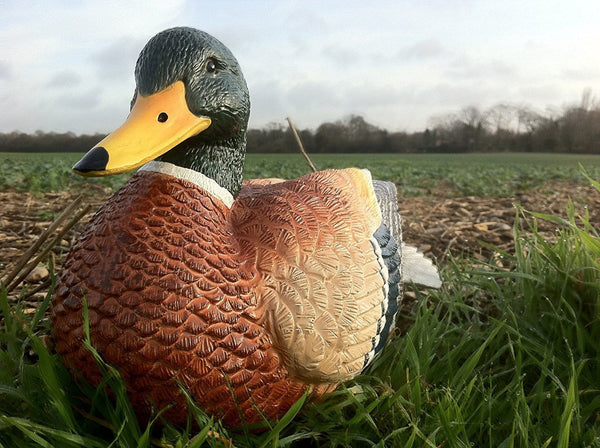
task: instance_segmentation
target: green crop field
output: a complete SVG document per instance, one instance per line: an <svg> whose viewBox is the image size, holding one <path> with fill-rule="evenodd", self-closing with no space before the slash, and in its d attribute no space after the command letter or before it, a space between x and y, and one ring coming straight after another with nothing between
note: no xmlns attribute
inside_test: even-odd
<svg viewBox="0 0 600 448"><path fill-rule="evenodd" d="M547 180L582 180L579 164L584 166L590 175L595 176L600 173L600 156L586 156L551 154L497 153L485 154L318 154L311 156L318 169L339 168L354 166L371 170L374 178L393 181L399 186L401 195L424 195L429 189L441 187L455 195L502 196L540 184ZM0 190L10 187L22 191L41 191L58 190L79 186L85 182L100 183L114 188L122 184L129 175L124 175L99 179L88 179L72 174L70 168L82 155L73 153L35 154L0 153ZM295 154L249 154L246 161L245 178L270 177L293 178L309 173L309 167L301 155Z"/></svg>
<svg viewBox="0 0 600 448"><path fill-rule="evenodd" d="M192 408L189 425L183 428L160 422L160 413L147 425L138 422L129 403L119 373L96 358L106 377L99 389L73 381L56 353L43 342L51 330L45 316L53 288L33 314L0 289L0 447L264 447L461 447L559 447L600 448L600 236L587 208L570 205L560 217L515 209L514 249L495 252L505 261L500 267L492 256L488 261L448 257L440 268L445 285L435 292L408 287L415 306L405 306L400 317L405 333L393 335L380 357L360 376L342 385L320 403L299 401L280 422L265 423L265 432L226 429L200 409ZM315 155L312 160L319 169L352 166L369 168L375 178L392 180L399 186L401 195L504 196L552 181L573 181L595 185L591 194L600 195L600 157L531 154L395 155ZM0 153L0 191L33 192L78 188L91 181L115 188L128 176L88 180L69 173L79 154L14 155ZM299 154L265 155L250 154L247 161L246 177L295 177L309 172L308 166ZM555 231L552 239L538 233L538 223L551 222Z"/></svg>

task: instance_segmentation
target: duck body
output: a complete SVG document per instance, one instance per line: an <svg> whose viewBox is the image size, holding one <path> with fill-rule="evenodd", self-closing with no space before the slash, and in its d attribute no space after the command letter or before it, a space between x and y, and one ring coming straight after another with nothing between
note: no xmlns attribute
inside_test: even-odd
<svg viewBox="0 0 600 448"><path fill-rule="evenodd" d="M137 89L129 118L125 125L87 153L73 169L84 175L106 175L142 167L92 218L66 260L56 288L51 310L56 347L68 366L96 385L101 381L101 373L90 352L84 346L84 300L87 304L92 344L107 362L121 370L134 408L141 418L169 406L164 415L175 423L185 423L188 411L181 385L209 413L234 426L281 418L305 392L316 399L362 371L382 348L393 325L401 296L402 271L401 234L395 186L372 180L368 171L355 169L321 171L292 180L259 180L241 183L247 112L247 91L237 63L222 44L206 34L185 27L160 32L143 51L136 70ZM179 45L186 51L174 61L158 66L159 80L152 83L138 79L154 75L152 61L181 53ZM423 268L433 287L439 282L436 269L420 255L412 263ZM196 78L171 73L187 69L189 53L194 55ZM211 92L201 98L192 97L204 80ZM114 148L125 148L125 155L114 155ZM171 127L161 127L165 114ZM225 85L217 79L223 73Z"/></svg>
<svg viewBox="0 0 600 448"><path fill-rule="evenodd" d="M53 303L53 319L57 348L67 362L93 383L100 383L101 375L91 353L80 343L83 336L82 297L87 301L91 337L94 346L109 364L120 367L136 411L143 416L154 406L157 410L176 403L166 414L173 421L184 424L188 410L178 383L185 385L200 405L232 426L261 420L258 409L271 419L279 418L310 386L290 379L269 335L261 324L264 312L258 305L256 287L260 279L251 255L244 250L234 236L231 210L221 201L189 181L155 172L140 171L98 211L82 234L64 266Z"/></svg>
<svg viewBox="0 0 600 448"><path fill-rule="evenodd" d="M183 424L188 412L178 384L186 385L201 406L232 426L259 421L265 416L277 420L308 389L314 397L331 390L342 380L354 377L370 360L385 324L384 267L370 240L378 221L365 219L368 202L356 198L352 183L365 181L365 174L358 170L324 171L286 182L251 182L243 186L237 200L228 207L228 197L215 196L192 181L153 170L183 171L167 163L150 163L155 166L140 171L96 213L68 257L59 280L53 305L53 319L58 351L89 380L100 383L100 373L90 353L83 345L83 297L87 302L92 343L111 365L121 366L133 402L139 413L177 403L167 414L172 420Z"/></svg>

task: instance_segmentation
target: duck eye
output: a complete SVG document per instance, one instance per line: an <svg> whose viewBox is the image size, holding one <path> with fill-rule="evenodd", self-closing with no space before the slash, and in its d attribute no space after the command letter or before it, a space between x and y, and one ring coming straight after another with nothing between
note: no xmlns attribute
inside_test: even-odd
<svg viewBox="0 0 600 448"><path fill-rule="evenodd" d="M157 118L158 122L163 123L167 121L168 119L168 114L164 112L161 112L158 116Z"/></svg>
<svg viewBox="0 0 600 448"><path fill-rule="evenodd" d="M207 60L206 67L205 67L207 72L209 73L213 73L216 71L217 67L215 62L214 59L211 58Z"/></svg>

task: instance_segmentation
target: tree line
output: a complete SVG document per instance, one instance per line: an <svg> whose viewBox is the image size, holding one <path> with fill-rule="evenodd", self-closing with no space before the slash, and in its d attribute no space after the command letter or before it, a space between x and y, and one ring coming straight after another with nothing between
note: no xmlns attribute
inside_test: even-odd
<svg viewBox="0 0 600 448"><path fill-rule="evenodd" d="M593 154L600 154L600 103L592 95L589 89L583 93L580 103L557 110L549 109L542 113L527 106L502 103L485 110L470 105L457 112L432 118L426 130L415 132L389 132L369 123L361 116L353 115L337 121L323 123L314 130L305 129L298 132L306 150L311 153L421 153L500 152L504 151L523 152L551 152ZM102 139L105 135L76 135L72 133L46 133L39 131L32 134L18 132L0 133L0 152L85 152ZM296 152L297 146L290 128L280 123L272 123L261 129L249 129L247 136L247 151L255 153L273 153Z"/></svg>

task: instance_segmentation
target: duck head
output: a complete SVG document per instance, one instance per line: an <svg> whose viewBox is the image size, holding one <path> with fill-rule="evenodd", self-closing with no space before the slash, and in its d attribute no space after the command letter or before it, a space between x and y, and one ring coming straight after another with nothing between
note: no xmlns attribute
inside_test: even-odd
<svg viewBox="0 0 600 448"><path fill-rule="evenodd" d="M185 27L167 29L153 37L142 50L136 64L135 73L136 87L129 116L123 125L92 148L73 168L76 173L86 176L106 176L130 171L152 160L159 160L197 171L211 178L236 196L241 185L246 141L246 131L250 108L248 89L238 63L230 51L219 41L205 32Z"/></svg>

